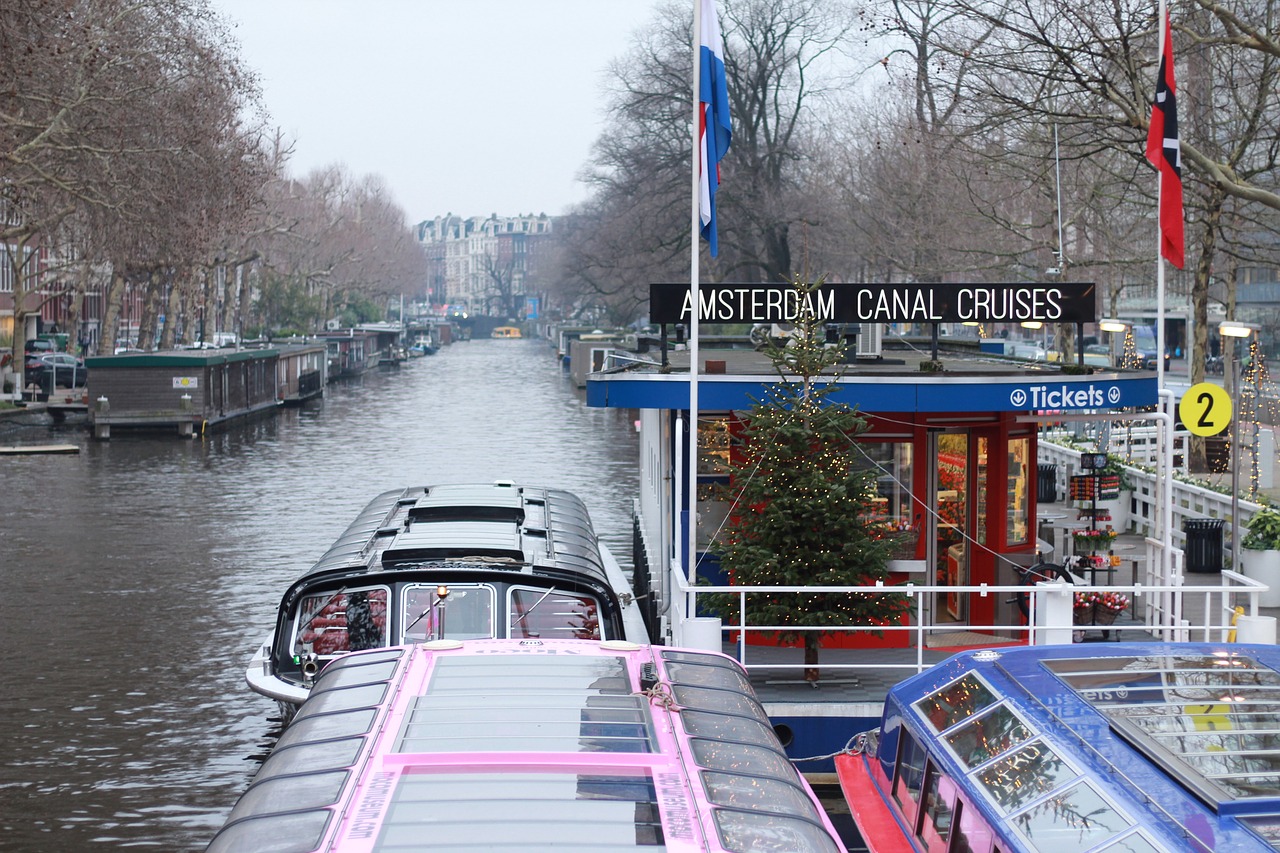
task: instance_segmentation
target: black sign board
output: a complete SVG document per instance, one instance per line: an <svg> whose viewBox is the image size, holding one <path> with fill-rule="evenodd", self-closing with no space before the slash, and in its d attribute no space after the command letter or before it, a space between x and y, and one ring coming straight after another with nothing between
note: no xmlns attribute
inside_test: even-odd
<svg viewBox="0 0 1280 853"><path fill-rule="evenodd" d="M851 323L1024 322L1084 323L1096 320L1094 283L1064 282L1060 283L970 284L829 284L817 289L802 305L798 291L790 284L701 283L699 323L793 323L808 310L822 322ZM690 288L687 284L656 283L650 285L650 322L664 324L689 323L691 307Z"/></svg>
<svg viewBox="0 0 1280 853"><path fill-rule="evenodd" d="M1082 453L1080 459L1080 465L1083 470L1095 470L1107 467L1108 461L1107 454L1103 453Z"/></svg>

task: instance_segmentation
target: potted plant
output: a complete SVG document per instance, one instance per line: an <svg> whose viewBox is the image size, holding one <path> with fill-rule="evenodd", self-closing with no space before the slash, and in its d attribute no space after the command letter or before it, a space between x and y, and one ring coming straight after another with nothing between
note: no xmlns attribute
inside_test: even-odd
<svg viewBox="0 0 1280 853"><path fill-rule="evenodd" d="M1254 514L1246 525L1247 532L1241 543L1241 572L1248 577L1270 585L1270 590L1260 595L1259 604L1264 607L1280 607L1280 511L1270 506L1265 506Z"/></svg>

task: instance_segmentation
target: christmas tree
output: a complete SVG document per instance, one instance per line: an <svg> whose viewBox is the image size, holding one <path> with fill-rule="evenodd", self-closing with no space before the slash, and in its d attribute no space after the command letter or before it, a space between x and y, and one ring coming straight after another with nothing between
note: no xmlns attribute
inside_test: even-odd
<svg viewBox="0 0 1280 853"><path fill-rule="evenodd" d="M794 331L781 346L771 341L766 350L780 379L762 399L754 400L729 465L730 477L727 498L733 506L725 529L713 547L733 586L861 586L884 580L894 540L876 513L876 477L855 440L868 426L855 408L827 399L835 389L836 368L843 360L842 346L825 344L824 326L811 314L797 318ZM804 641L805 679L817 686L819 652L825 632L816 629L838 626L885 624L898 619L909 607L905 596L816 592L746 595L747 625L785 626L778 639L784 642ZM715 593L698 599L729 623L739 620L739 596ZM822 285L793 280L802 306Z"/></svg>

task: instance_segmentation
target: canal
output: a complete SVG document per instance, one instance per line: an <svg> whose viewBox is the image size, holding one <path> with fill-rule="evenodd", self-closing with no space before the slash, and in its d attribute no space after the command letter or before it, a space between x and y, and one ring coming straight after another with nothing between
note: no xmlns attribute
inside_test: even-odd
<svg viewBox="0 0 1280 853"><path fill-rule="evenodd" d="M80 455L0 457L3 509L0 525L0 633L4 654L0 696L0 851L59 851L109 849L201 850L221 823L280 731L274 704L246 689L243 673L250 654L272 627L276 602L287 584L315 560L375 493L408 485L505 480L570 489L584 499L602 538L627 567L631 558L630 509L637 490L636 435L626 412L587 408L546 341L482 340L453 344L436 355L329 387L324 401L197 440L120 434L108 442L93 442L84 426L53 428L28 417L0 422L0 444L75 443Z"/></svg>

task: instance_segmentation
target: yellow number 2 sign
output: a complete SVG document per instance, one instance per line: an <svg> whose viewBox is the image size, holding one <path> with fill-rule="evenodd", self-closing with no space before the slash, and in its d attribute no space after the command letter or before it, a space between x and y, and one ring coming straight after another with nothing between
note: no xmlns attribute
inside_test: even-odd
<svg viewBox="0 0 1280 853"><path fill-rule="evenodd" d="M1179 404L1179 417L1186 429L1198 436L1211 436L1219 434L1229 425L1233 412L1232 399L1221 386L1206 381L1192 386L1183 394Z"/></svg>

